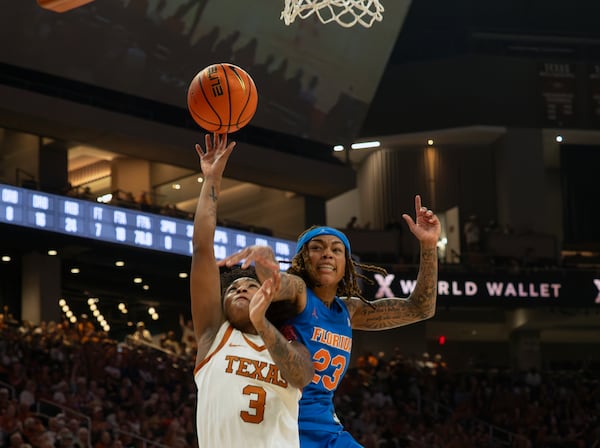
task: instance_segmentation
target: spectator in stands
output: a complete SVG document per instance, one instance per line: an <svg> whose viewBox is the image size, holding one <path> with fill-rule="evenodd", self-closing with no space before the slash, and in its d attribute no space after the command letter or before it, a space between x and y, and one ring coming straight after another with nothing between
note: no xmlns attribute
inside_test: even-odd
<svg viewBox="0 0 600 448"><path fill-rule="evenodd" d="M112 448L113 439L110 432L107 430L103 430L100 434L99 438L95 444L94 443L94 448Z"/></svg>
<svg viewBox="0 0 600 448"><path fill-rule="evenodd" d="M26 443L25 442L23 436L20 431L15 431L10 434L9 441L9 448L23 448L27 445L32 446Z"/></svg>
<svg viewBox="0 0 600 448"><path fill-rule="evenodd" d="M145 327L145 323L143 321L139 321L136 326L136 329L132 336L132 339L137 342L153 343L153 339L151 334L149 330Z"/></svg>
<svg viewBox="0 0 600 448"><path fill-rule="evenodd" d="M92 192L90 187L89 186L85 186L82 191L80 195L80 198L93 201L96 199Z"/></svg>
<svg viewBox="0 0 600 448"><path fill-rule="evenodd" d="M464 237L467 249L467 251L472 252L479 252L481 248L481 229L478 216L472 213L468 218L464 225Z"/></svg>
<svg viewBox="0 0 600 448"><path fill-rule="evenodd" d="M0 387L0 417L3 415L6 409L10 403L10 391L5 387Z"/></svg>
<svg viewBox="0 0 600 448"><path fill-rule="evenodd" d="M194 356L197 350L196 340L195 335L193 329L193 324L191 319L186 320L182 314L180 314L179 321L181 332L181 345L184 351L187 355Z"/></svg>
<svg viewBox="0 0 600 448"><path fill-rule="evenodd" d="M160 342L160 346L165 349L175 354L180 355L182 350L180 345L175 336L175 332L173 330L169 330L166 334L161 337Z"/></svg>
<svg viewBox="0 0 600 448"><path fill-rule="evenodd" d="M74 437L72 433L68 428L64 427L59 432L56 439L55 446L59 448L75 448L74 441Z"/></svg>
<svg viewBox="0 0 600 448"><path fill-rule="evenodd" d="M63 380L56 384L52 388L53 392L52 399L55 402L63 405L67 405L67 396L69 389L68 383L64 380Z"/></svg>
<svg viewBox="0 0 600 448"><path fill-rule="evenodd" d="M47 427L51 437L52 443L56 444L60 432L65 426L64 419L57 416L53 416L48 418Z"/></svg>
<svg viewBox="0 0 600 448"><path fill-rule="evenodd" d="M3 433L5 436L22 431L22 421L18 418L17 413L17 408L16 404L11 400L6 406L0 413L0 437Z"/></svg>
<svg viewBox="0 0 600 448"><path fill-rule="evenodd" d="M24 389L20 392L19 397L19 403L25 406L30 409L32 409L36 401L36 390L37 386L34 380L28 379L25 384Z"/></svg>
<svg viewBox="0 0 600 448"><path fill-rule="evenodd" d="M90 434L88 428L80 426L75 435L74 445L78 448L91 448L90 441Z"/></svg>
<svg viewBox="0 0 600 448"><path fill-rule="evenodd" d="M146 211L151 211L152 209L153 204L150 195L146 192L145 191L141 193L138 203L140 204L140 206L141 210Z"/></svg>

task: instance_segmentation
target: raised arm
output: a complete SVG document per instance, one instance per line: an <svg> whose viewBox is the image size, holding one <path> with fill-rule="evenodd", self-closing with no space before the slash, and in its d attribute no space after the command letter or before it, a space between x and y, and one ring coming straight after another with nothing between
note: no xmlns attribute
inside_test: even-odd
<svg viewBox="0 0 600 448"><path fill-rule="evenodd" d="M245 248L233 254L218 262L219 266L226 266L231 267L237 264L241 264L242 269L248 268L250 265L254 264L257 275L261 283L272 277L274 273L279 273L280 267L276 259L272 248L268 246L254 245ZM306 284L301 278L295 275L284 273L280 273L281 278L279 287L273 296L272 301L276 301L287 300L295 303L297 312L302 312L306 304Z"/></svg>
<svg viewBox="0 0 600 448"><path fill-rule="evenodd" d="M417 194L415 201L416 221L406 214L402 215L410 230L420 242L420 261L419 270L415 287L408 298L386 298L372 301L373 308L356 298L349 298L345 299L351 315L353 328L363 330L380 330L398 327L431 318L435 314L438 274L437 243L441 233L441 225L436 215L421 204L421 198Z"/></svg>
<svg viewBox="0 0 600 448"><path fill-rule="evenodd" d="M207 353L221 324L224 320L224 315L221 303L221 293L219 269L214 254L214 237L216 226L217 202L220 191L222 176L228 159L235 145L235 141L227 144L227 135L214 135L211 140L210 134L205 136L206 151L203 151L200 145L196 145L196 150L200 159L201 168L204 178L195 213L192 241L193 246L190 279L191 309L194 331L198 347L196 361L201 361Z"/></svg>

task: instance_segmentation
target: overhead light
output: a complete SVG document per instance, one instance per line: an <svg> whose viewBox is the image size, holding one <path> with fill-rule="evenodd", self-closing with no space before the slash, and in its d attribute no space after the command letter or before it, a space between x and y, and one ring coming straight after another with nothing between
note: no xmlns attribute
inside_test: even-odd
<svg viewBox="0 0 600 448"><path fill-rule="evenodd" d="M73 274L78 274L80 273L80 269L75 267L73 268L71 268L70 272Z"/></svg>
<svg viewBox="0 0 600 448"><path fill-rule="evenodd" d="M181 185L178 183L174 183L173 185L172 183L172 188L176 190L180 190L181 189Z"/></svg>
<svg viewBox="0 0 600 448"><path fill-rule="evenodd" d="M4 262L9 262L11 261L11 257L7 255L5 255L1 257L1 260Z"/></svg>
<svg viewBox="0 0 600 448"><path fill-rule="evenodd" d="M559 143L561 143L563 141L563 137L562 135L558 135L555 137L555 141Z"/></svg>
<svg viewBox="0 0 600 448"><path fill-rule="evenodd" d="M57 255L57 251L52 249L48 250L47 254L50 256L55 256Z"/></svg>
<svg viewBox="0 0 600 448"><path fill-rule="evenodd" d="M377 141L371 141L369 142L365 142L355 143L351 145L352 150L353 149L363 149L379 147L381 142Z"/></svg>
<svg viewBox="0 0 600 448"><path fill-rule="evenodd" d="M198 184L199 183L202 183L204 181L203 177L199 176L197 179Z"/></svg>
<svg viewBox="0 0 600 448"><path fill-rule="evenodd" d="M434 140L433 139L429 139L427 142L428 145L431 146L434 144Z"/></svg>
<svg viewBox="0 0 600 448"><path fill-rule="evenodd" d="M115 266L119 267L123 267L125 264L125 262L121 260L119 260L115 262Z"/></svg>
<svg viewBox="0 0 600 448"><path fill-rule="evenodd" d="M333 149L335 152L339 152L344 151L344 146L342 145L335 145L333 148Z"/></svg>
<svg viewBox="0 0 600 448"><path fill-rule="evenodd" d="M112 193L108 193L103 195L102 195L97 198L97 202L103 203L107 203L111 202L112 198Z"/></svg>

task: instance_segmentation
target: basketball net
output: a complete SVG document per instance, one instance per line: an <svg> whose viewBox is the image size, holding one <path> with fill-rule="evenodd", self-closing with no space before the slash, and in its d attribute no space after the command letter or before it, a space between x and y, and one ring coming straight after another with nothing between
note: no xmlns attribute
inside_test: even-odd
<svg viewBox="0 0 600 448"><path fill-rule="evenodd" d="M321 22L325 24L335 21L343 27L349 28L357 24L357 23L367 28L371 27L375 21L382 22L384 7L379 0L285 0L285 7L281 14L281 18L287 26L294 22L295 18L306 19L315 12Z"/></svg>

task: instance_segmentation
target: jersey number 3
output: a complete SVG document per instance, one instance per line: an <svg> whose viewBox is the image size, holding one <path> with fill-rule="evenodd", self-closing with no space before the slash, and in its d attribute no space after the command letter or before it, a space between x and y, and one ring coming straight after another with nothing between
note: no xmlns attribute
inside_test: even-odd
<svg viewBox="0 0 600 448"><path fill-rule="evenodd" d="M261 423L264 419L264 415L266 399L266 392L264 388L252 385L248 385L243 388L243 394L251 397L249 401L249 408L255 411L251 412L245 410L240 412L240 417L244 422L256 424Z"/></svg>
<svg viewBox="0 0 600 448"><path fill-rule="evenodd" d="M341 376L344 371L346 364L346 358L340 354L332 358L330 352L324 349L320 349L313 355L313 361L315 372L312 382L316 384L321 380L326 390L335 390L337 387ZM332 375L322 375L318 372L323 372L327 370L330 365L335 369Z"/></svg>

